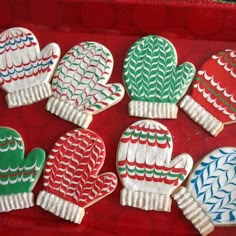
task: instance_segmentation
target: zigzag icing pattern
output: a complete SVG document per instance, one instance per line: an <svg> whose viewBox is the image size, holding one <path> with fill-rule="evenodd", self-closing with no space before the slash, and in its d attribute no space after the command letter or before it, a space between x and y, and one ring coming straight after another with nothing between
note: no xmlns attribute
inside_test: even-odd
<svg viewBox="0 0 236 236"><path fill-rule="evenodd" d="M124 92L123 87L119 84L106 84L110 77L113 67L113 57L107 48L95 42L83 42L73 47L63 58L59 64L53 79L52 85L52 89L55 97L67 102L75 107L77 111L86 111L87 113L94 114L99 112L118 102L122 99Z"/></svg>
<svg viewBox="0 0 236 236"><path fill-rule="evenodd" d="M195 170L191 175L188 182L188 189L191 194L204 210L210 218L215 225L229 225L236 224L236 207L235 203L236 199L236 178L235 174L236 162L236 148L230 147L223 147L212 152L207 155L203 159L198 165Z"/></svg>
<svg viewBox="0 0 236 236"><path fill-rule="evenodd" d="M177 67L177 55L174 46L167 40L161 37L150 35L152 36L147 36L135 42L128 52L124 64L124 81L132 100L135 100L151 102L164 102L175 103L182 97L184 92L186 91L194 76L195 72L194 66L190 63L185 63Z"/></svg>
<svg viewBox="0 0 236 236"><path fill-rule="evenodd" d="M57 195L59 197L76 204L81 207L87 207L110 193L115 189L117 182L116 176L112 173L108 173L97 176L97 175L103 164L105 156L104 142L94 133L88 130L74 130L61 137L55 145L50 154L46 166L44 178L44 184L45 190Z"/></svg>

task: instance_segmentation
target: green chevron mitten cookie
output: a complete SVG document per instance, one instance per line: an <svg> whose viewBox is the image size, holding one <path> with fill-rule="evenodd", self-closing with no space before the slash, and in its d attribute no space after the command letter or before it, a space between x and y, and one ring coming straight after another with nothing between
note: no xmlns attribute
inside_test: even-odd
<svg viewBox="0 0 236 236"><path fill-rule="evenodd" d="M37 182L41 172L45 159L45 153L43 149L37 148L33 150L24 159L24 143L20 134L16 131L10 128L4 127L0 127L0 212L7 212L12 210L32 207L34 205L33 198L33 193L31 192Z"/></svg>
<svg viewBox="0 0 236 236"><path fill-rule="evenodd" d="M175 119L177 116L178 108L176 104L182 97L185 93L193 79L195 74L195 68L192 63L186 62L178 66L177 65L177 54L175 49L171 42L164 38L158 36L150 35L140 39L134 43L128 52L124 62L124 77L123 77L126 88L131 100L129 104L129 114L132 116L151 118L160 118Z"/></svg>

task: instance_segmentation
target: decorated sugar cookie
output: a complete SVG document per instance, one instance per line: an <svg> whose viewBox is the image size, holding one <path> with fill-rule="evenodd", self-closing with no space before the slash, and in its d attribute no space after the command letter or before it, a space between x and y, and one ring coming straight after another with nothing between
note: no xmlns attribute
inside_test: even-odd
<svg viewBox="0 0 236 236"><path fill-rule="evenodd" d="M185 179L191 170L193 162L191 157L187 154L182 154L171 160L173 144L172 137L170 133L166 127L160 123L150 120L142 120L133 124L127 128L121 137L117 152L117 167L120 179L124 187L121 192L120 199L121 206L130 206L140 208L144 210L169 211L171 210L171 194Z"/></svg>
<svg viewBox="0 0 236 236"><path fill-rule="evenodd" d="M182 210L184 215L192 222L195 227L202 235L206 235L213 231L215 226L225 226L236 225L236 147L222 147L206 155L196 167L190 176L186 188L181 186L173 196Z"/></svg>
<svg viewBox="0 0 236 236"><path fill-rule="evenodd" d="M91 122L94 114L96 114L118 103L124 97L124 90L122 85L117 83L107 84L113 69L113 57L109 50L101 44L94 42L83 42L70 49L60 62L52 81L53 96L49 100L46 107L47 110L54 114L83 128L87 128Z"/></svg>
<svg viewBox="0 0 236 236"><path fill-rule="evenodd" d="M39 44L36 38L32 32L25 28L15 27L4 31L0 35L0 87L7 92L6 99L9 108L11 108L34 103L51 96L51 86L49 82L53 74L60 57L60 49L58 45L54 43L48 44L45 48L40 51Z"/></svg>
<svg viewBox="0 0 236 236"><path fill-rule="evenodd" d="M216 136L223 130L224 126L236 122L236 50L225 50L214 55L204 63L198 72L195 78L191 94L184 97L180 103L180 107L196 122L212 135Z"/></svg>
<svg viewBox="0 0 236 236"><path fill-rule="evenodd" d="M149 35L135 42L129 50L124 62L124 75L123 77L126 88L131 100L129 104L129 114L132 116L151 118L162 118L175 119L177 116L178 108L176 104L185 93L193 79L195 74L195 69L194 65L188 62L177 66L177 54L175 49L171 42L164 38L157 36Z"/></svg>
<svg viewBox="0 0 236 236"><path fill-rule="evenodd" d="M76 129L63 135L55 144L47 160L44 176L44 190L40 192L37 201L37 205L41 206L44 209L60 217L75 223L81 223L85 213L85 209L114 191L117 185L117 178L115 174L109 172L98 175L99 172L103 165L105 157L105 147L101 138L91 130Z"/></svg>
<svg viewBox="0 0 236 236"><path fill-rule="evenodd" d="M32 207L34 204L33 200L34 196L32 190L36 184L42 170L45 158L45 154L44 150L39 148L35 149L28 154L26 158L24 158L24 143L19 133L11 128L4 127L0 127L0 212L7 212L12 210Z"/></svg>

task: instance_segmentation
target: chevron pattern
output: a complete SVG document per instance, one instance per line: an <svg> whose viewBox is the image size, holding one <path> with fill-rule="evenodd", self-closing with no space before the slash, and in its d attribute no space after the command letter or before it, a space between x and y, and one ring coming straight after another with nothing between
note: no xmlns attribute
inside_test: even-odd
<svg viewBox="0 0 236 236"><path fill-rule="evenodd" d="M124 92L123 86L119 84L106 84L111 75L113 67L113 57L107 48L95 42L84 42L73 47L63 58L59 64L52 82L52 89L55 97L68 101L71 104L79 111L86 111L93 114L97 113L116 103L122 99Z"/></svg>
<svg viewBox="0 0 236 236"><path fill-rule="evenodd" d="M133 45L128 52L124 62L124 82L132 100L155 102L176 103L184 94L192 81L195 74L195 67L190 63L185 63L177 67L177 55L174 46L167 40L161 37L151 35L142 38L133 44Z"/></svg>
<svg viewBox="0 0 236 236"><path fill-rule="evenodd" d="M97 176L104 162L105 154L105 147L103 142L99 136L91 131L76 129L61 137L56 143L49 156L49 159L46 164L46 168L44 178L44 186L46 191L51 192L64 199L85 208L111 193L116 188L117 182L117 177L112 173L107 173Z"/></svg>
<svg viewBox="0 0 236 236"><path fill-rule="evenodd" d="M189 179L188 188L194 197L207 213L215 225L219 225L232 224L236 224L236 148L225 147L216 150L209 154L199 163L194 172Z"/></svg>

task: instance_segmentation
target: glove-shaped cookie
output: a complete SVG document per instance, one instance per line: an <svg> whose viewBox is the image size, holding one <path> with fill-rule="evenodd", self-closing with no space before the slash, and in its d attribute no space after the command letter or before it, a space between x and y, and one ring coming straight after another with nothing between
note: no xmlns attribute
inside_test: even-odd
<svg viewBox="0 0 236 236"><path fill-rule="evenodd" d="M236 224L236 147L222 147L212 152L205 156L189 177L186 188L181 186L173 196L177 202L180 209L181 208L186 218L190 220L198 231L203 235L207 235L214 230L214 226L231 226Z"/></svg>
<svg viewBox="0 0 236 236"><path fill-rule="evenodd" d="M45 154L44 150L38 148L31 151L24 159L24 144L22 139L20 135L13 129L4 127L0 127L0 212L5 212L17 209L20 209L32 207L34 204L33 199L34 197L32 191L41 173L45 158Z"/></svg>
<svg viewBox="0 0 236 236"><path fill-rule="evenodd" d="M180 103L180 107L197 123L213 136L217 136L221 132L225 125L231 124L236 122L236 54L236 50L225 50L214 55L203 64L197 74L194 81L192 90L190 94L185 96Z"/></svg>
<svg viewBox="0 0 236 236"><path fill-rule="evenodd" d="M48 44L44 49L40 51L39 45L37 40L33 33L27 29L16 27L4 31L0 35L0 87L7 92L6 99L9 108L11 108L34 103L50 96L51 96L51 87L49 82L53 74L60 57L60 49L58 45L54 43Z"/></svg>
<svg viewBox="0 0 236 236"><path fill-rule="evenodd" d="M191 170L193 162L191 157L187 154L181 154L171 161L171 157L173 145L171 134L165 126L155 121L149 120L141 120L131 125L123 134L120 140L117 152L117 167L120 179L124 187L121 192L120 199L121 205L125 205L140 208L144 210L169 211L171 210L171 194L185 179Z"/></svg>
<svg viewBox="0 0 236 236"><path fill-rule="evenodd" d="M113 57L109 50L101 44L94 42L83 42L70 49L60 62L54 75L52 83L53 95L49 100L47 104L46 109L52 113L83 128L87 128L91 122L94 114L96 114L118 103L124 97L124 90L122 85L117 83L107 84L112 72L113 66Z"/></svg>
<svg viewBox="0 0 236 236"><path fill-rule="evenodd" d="M193 79L195 74L195 69L194 65L188 62L177 66L177 54L175 49L171 42L164 38L157 36L151 35L142 38L133 44L129 50L124 62L124 75L123 77L126 88L131 100L129 104L129 115L134 116L152 118L162 118L175 119L177 116L178 108L176 104L185 93Z"/></svg>
<svg viewBox="0 0 236 236"><path fill-rule="evenodd" d="M85 209L114 191L117 185L117 178L115 174L111 173L105 173L98 176L98 173L103 165L105 157L105 147L101 138L93 132L89 130L76 129L67 133L56 142L47 160L44 176L44 190L40 192L37 201L37 205L41 206L44 209L60 217L75 223L81 223L85 213Z"/></svg>

